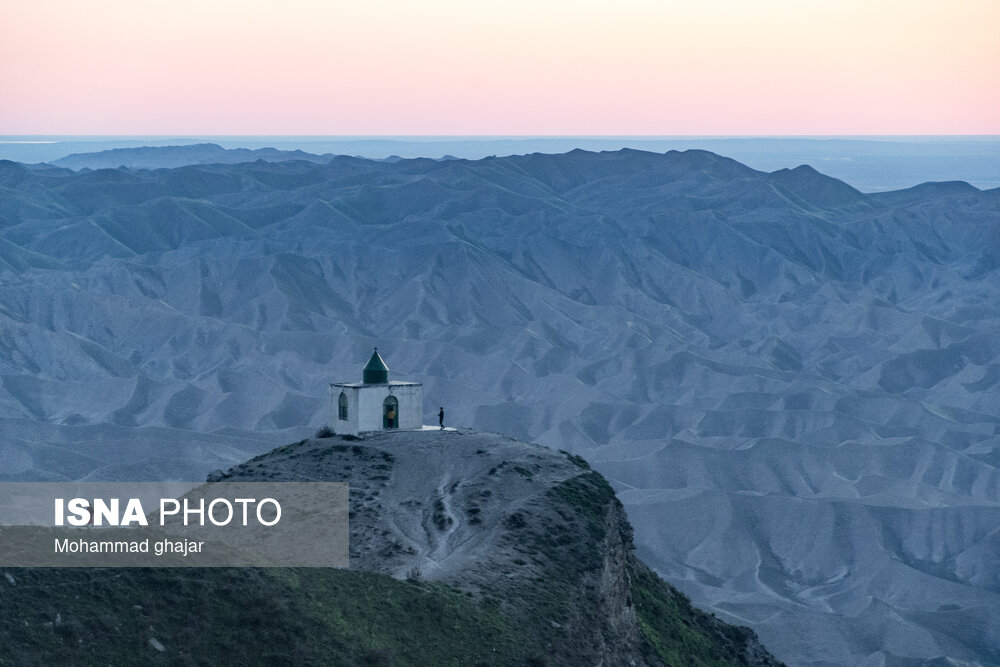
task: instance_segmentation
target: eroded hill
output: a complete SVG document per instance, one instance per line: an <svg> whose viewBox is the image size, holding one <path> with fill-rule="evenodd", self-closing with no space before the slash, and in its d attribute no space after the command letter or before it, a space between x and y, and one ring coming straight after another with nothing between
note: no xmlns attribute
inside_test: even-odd
<svg viewBox="0 0 1000 667"><path fill-rule="evenodd" d="M493 434L447 431L376 433L361 440L311 439L284 446L212 478L227 481L349 481L351 485L351 570L286 569L116 570L10 570L0 588L0 659L15 664L42 664L56 659L78 663L260 664L505 665L777 665L747 629L730 626L691 607L687 599L662 581L633 555L632 530L610 486L580 458Z"/></svg>

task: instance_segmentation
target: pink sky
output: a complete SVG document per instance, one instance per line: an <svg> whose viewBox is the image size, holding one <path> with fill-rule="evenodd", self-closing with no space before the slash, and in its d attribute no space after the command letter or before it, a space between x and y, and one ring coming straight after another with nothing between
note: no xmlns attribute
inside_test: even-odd
<svg viewBox="0 0 1000 667"><path fill-rule="evenodd" d="M544 135L815 134L1000 134L1000 0L601 0L421 0L239 0L0 0L0 134L540 134Z"/></svg>

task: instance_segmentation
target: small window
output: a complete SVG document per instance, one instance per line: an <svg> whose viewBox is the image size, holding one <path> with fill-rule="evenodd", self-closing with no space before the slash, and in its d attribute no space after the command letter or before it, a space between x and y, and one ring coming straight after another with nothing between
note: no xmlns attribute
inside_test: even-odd
<svg viewBox="0 0 1000 667"><path fill-rule="evenodd" d="M339 414L339 420L346 421L348 418L348 403L346 395L344 392L341 392L338 402Z"/></svg>

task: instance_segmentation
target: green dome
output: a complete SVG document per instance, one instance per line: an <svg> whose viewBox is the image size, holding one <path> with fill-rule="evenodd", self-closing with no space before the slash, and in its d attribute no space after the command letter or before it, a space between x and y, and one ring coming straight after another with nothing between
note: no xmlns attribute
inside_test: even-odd
<svg viewBox="0 0 1000 667"><path fill-rule="evenodd" d="M363 382L366 384L381 384L388 383L388 368L383 360L375 349L372 356L366 365L363 370Z"/></svg>

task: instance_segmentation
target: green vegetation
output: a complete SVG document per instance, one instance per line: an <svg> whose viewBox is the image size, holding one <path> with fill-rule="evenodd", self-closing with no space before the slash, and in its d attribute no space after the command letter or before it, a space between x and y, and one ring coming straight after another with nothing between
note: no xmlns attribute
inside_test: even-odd
<svg viewBox="0 0 1000 667"><path fill-rule="evenodd" d="M287 569L136 569L10 569L16 583L0 580L0 665L94 664L251 665L432 665L522 664L530 654L496 605L478 602L444 584L401 582L386 576L342 570ZM153 638L165 648L161 653L149 643Z"/></svg>
<svg viewBox="0 0 1000 667"><path fill-rule="evenodd" d="M591 470L589 463L581 456L572 454L565 450L559 450L559 452L565 456L570 462L579 467L585 470Z"/></svg>
<svg viewBox="0 0 1000 667"><path fill-rule="evenodd" d="M532 456L500 460L478 480L455 480L437 491L429 479L424 503L408 495L393 500L424 508L425 526L442 533L491 521L493 542L465 564L465 569L448 584L424 579L420 559L400 558L418 554L381 520L386 483L411 454L403 448L395 454L366 445L334 441L320 446L288 445L222 474L239 480L278 474L286 478L323 469L352 478L351 513L362 540L356 567L396 563L408 567L404 581L371 572L331 569L183 569L0 569L0 665L166 665L498 666L567 667L594 663L619 664L637 658L645 665L775 665L745 628L733 628L698 610L634 557L631 525L611 487L602 476L567 454L570 464L558 457L558 476ZM535 485L514 504L493 505L507 484ZM486 479L494 490L478 486Z"/></svg>
<svg viewBox="0 0 1000 667"><path fill-rule="evenodd" d="M644 648L644 655L651 660L659 659L667 665L716 666L742 664L740 658L754 634L747 628L728 625L693 607L685 596L665 583L653 572L641 564L629 568L632 597L642 631L648 643Z"/></svg>
<svg viewBox="0 0 1000 667"><path fill-rule="evenodd" d="M643 656L650 664L707 666L748 664L747 648L756 640L750 629L727 625L711 615L694 608L683 594L669 586L633 556L632 529L613 490L602 476L588 468L586 472L553 487L546 494L559 519L532 526L523 514L515 513L508 517L506 527L523 535L526 547L522 552L532 556L545 573L531 587L519 592L525 618L538 619L572 619L567 625L591 628L606 627L607 601L600 599L597 583L609 558L620 557L629 581L624 605L633 605L642 635L639 639ZM570 652L586 640L568 635L563 650ZM574 664L567 660L558 664Z"/></svg>

